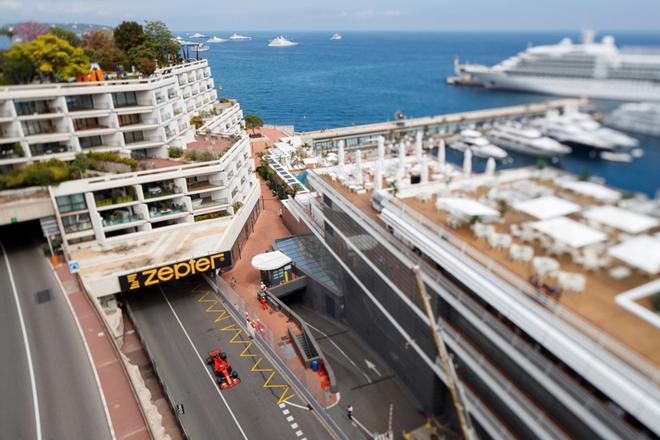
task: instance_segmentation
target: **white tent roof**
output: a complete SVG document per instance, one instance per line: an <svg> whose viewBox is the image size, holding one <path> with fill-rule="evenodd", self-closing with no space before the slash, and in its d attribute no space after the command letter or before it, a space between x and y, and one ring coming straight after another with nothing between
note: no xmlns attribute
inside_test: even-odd
<svg viewBox="0 0 660 440"><path fill-rule="evenodd" d="M559 187L560 186L578 193L592 197L602 201L618 201L621 197L621 193L606 187L606 186L597 184L592 182L582 181L568 181L566 182L558 182Z"/></svg>
<svg viewBox="0 0 660 440"><path fill-rule="evenodd" d="M632 266L639 268L652 275L654 275L660 272L660 239L647 235L641 235L625 241L609 249L608 254L623 261Z"/></svg>
<svg viewBox="0 0 660 440"><path fill-rule="evenodd" d="M435 206L439 209L450 211L457 211L468 216L499 216L499 212L472 199L464 198L438 198Z"/></svg>
<svg viewBox="0 0 660 440"><path fill-rule="evenodd" d="M590 209L582 215L587 218L609 226L613 227L630 234L636 234L657 226L659 223L657 219L652 217L617 207L611 206L602 206Z"/></svg>
<svg viewBox="0 0 660 440"><path fill-rule="evenodd" d="M545 234L574 248L579 248L591 244L603 241L607 238L607 235L601 232L566 217L558 217L532 223L533 228Z"/></svg>
<svg viewBox="0 0 660 440"><path fill-rule="evenodd" d="M542 220L550 218L563 216L580 211L580 206L567 200L553 196L545 196L520 202L514 204L514 209L525 213Z"/></svg>
<svg viewBox="0 0 660 440"><path fill-rule="evenodd" d="M278 269L288 264L292 261L288 256L279 251L270 252L259 254L254 256L251 262L253 267L258 270L263 271L268 271Z"/></svg>

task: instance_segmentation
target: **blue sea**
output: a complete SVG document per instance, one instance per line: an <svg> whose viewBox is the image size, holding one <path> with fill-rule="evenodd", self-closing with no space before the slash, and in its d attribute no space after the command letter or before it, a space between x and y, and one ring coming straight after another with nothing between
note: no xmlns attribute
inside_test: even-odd
<svg viewBox="0 0 660 440"><path fill-rule="evenodd" d="M238 98L246 113L258 113L267 123L290 125L301 131L393 120L395 112L400 111L409 117L448 113L540 101L552 98L544 95L485 90L476 88L448 86L444 79L452 74L454 56L464 61L492 64L523 50L530 44L552 44L567 36L577 40L580 34L513 32L342 32L343 40L330 42L330 32L283 32L286 37L301 44L288 48L268 48L268 41L279 34L274 32L238 32L253 36L252 41L209 44L211 49L201 54L209 60L216 84L222 86L221 96ZM608 183L632 191L641 191L653 196L660 185L660 139L640 137L645 156L629 165L573 156L562 158L559 166L578 174L585 171L605 178ZM619 46L660 46L660 34L615 34ZM535 159L514 155L514 166L534 163ZM199 30L207 35L226 38L231 32ZM615 107L615 103L599 102L598 106L606 110ZM449 159L460 163L463 156L449 152ZM476 163L474 168L479 169L484 163Z"/></svg>

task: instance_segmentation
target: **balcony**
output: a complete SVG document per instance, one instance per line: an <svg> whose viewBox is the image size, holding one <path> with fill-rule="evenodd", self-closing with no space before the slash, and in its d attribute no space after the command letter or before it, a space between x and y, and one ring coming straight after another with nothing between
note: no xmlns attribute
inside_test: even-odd
<svg viewBox="0 0 660 440"><path fill-rule="evenodd" d="M163 182L156 182L142 185L145 200L146 199L151 199L176 195L181 194L180 189L171 181L167 181Z"/></svg>
<svg viewBox="0 0 660 440"><path fill-rule="evenodd" d="M32 101L16 102L15 105L16 109L16 113L19 117L22 116L27 116L39 114L50 114L55 112L55 109L51 105L49 101L41 100L36 101Z"/></svg>
<svg viewBox="0 0 660 440"><path fill-rule="evenodd" d="M164 217L170 216L187 212L186 206L181 203L176 203L169 200L154 202L149 205L149 217L152 219L158 219Z"/></svg>
<svg viewBox="0 0 660 440"><path fill-rule="evenodd" d="M227 198L213 199L209 197L200 197L198 198L192 198L192 204L193 210L203 210L208 208L212 208L224 206L228 206L229 202Z"/></svg>
<svg viewBox="0 0 660 440"><path fill-rule="evenodd" d="M120 204L126 204L134 202L136 199L135 190L131 187L125 187L121 188L115 188L102 191L98 191L94 193L95 204L98 209Z"/></svg>
<svg viewBox="0 0 660 440"><path fill-rule="evenodd" d="M69 145L55 142L49 142L51 143L35 144L29 146L30 150L32 156L39 156L65 153L74 151Z"/></svg>
<svg viewBox="0 0 660 440"><path fill-rule="evenodd" d="M0 160L15 159L24 157L24 152L22 147L19 142L12 144L8 144L0 145Z"/></svg>
<svg viewBox="0 0 660 440"><path fill-rule="evenodd" d="M141 216L136 214L132 214L126 211L118 211L114 212L106 218L107 217L102 217L102 223L104 228L111 227L133 223L138 222L144 220Z"/></svg>

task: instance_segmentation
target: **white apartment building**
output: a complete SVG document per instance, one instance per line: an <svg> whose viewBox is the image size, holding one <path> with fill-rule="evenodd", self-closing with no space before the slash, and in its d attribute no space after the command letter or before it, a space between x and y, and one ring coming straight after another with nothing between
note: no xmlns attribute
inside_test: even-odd
<svg viewBox="0 0 660 440"><path fill-rule="evenodd" d="M149 78L95 82L38 84L0 87L0 169L6 169L37 160L57 159L72 160L78 152L99 151L115 151L130 152L134 158L155 157L167 157L167 149L171 146L185 148L185 144L194 138L189 122L193 115L209 112L216 103L217 93L207 60L200 60L160 69Z"/></svg>

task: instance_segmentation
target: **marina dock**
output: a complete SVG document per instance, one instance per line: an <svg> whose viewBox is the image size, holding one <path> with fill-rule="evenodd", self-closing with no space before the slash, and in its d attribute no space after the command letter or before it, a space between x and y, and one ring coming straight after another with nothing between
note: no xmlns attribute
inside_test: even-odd
<svg viewBox="0 0 660 440"><path fill-rule="evenodd" d="M377 137L393 138L398 135L415 132L421 130L427 134L448 135L468 126L478 126L489 123L499 123L544 115L547 111L571 107L577 107L585 105L587 101L583 99L559 99L538 103L530 104L431 116L376 123L305 132L301 133L302 141L310 145L315 149L329 149L336 148L338 141L343 140L347 149L356 148L375 147Z"/></svg>

